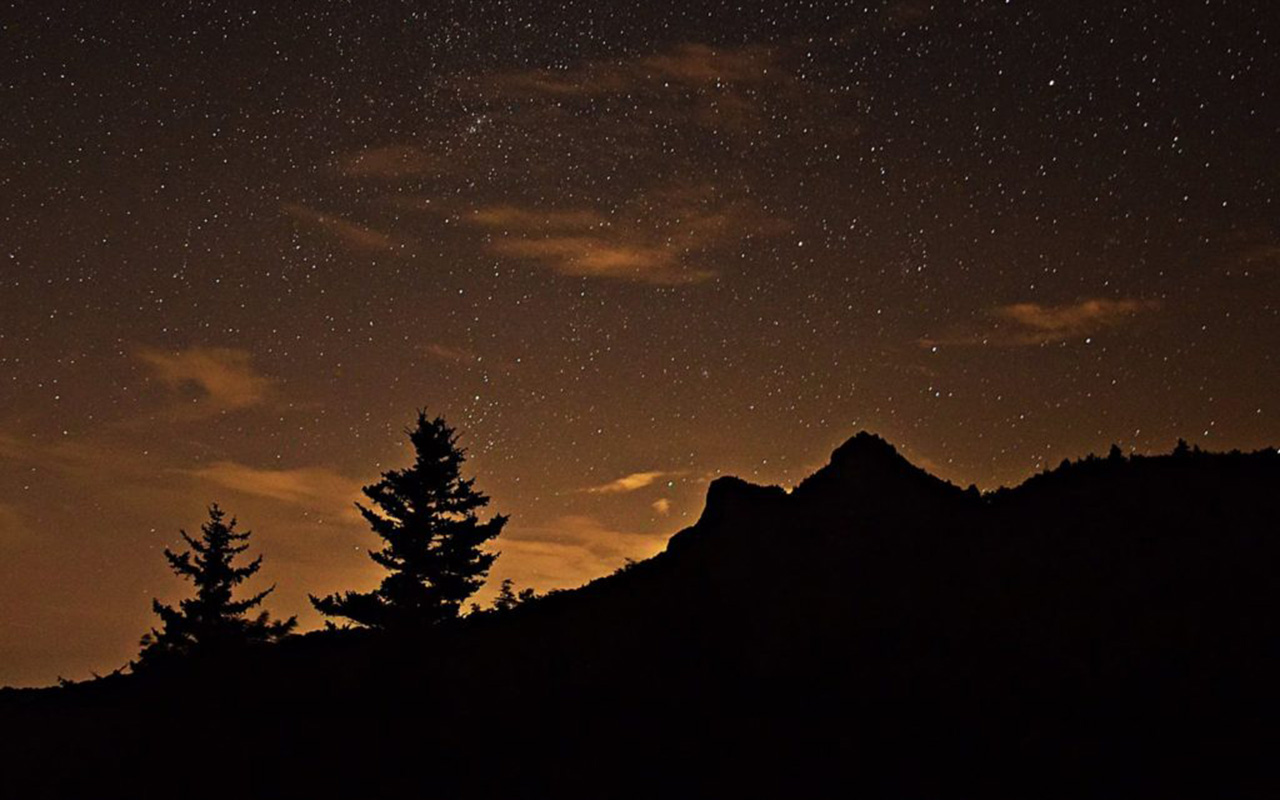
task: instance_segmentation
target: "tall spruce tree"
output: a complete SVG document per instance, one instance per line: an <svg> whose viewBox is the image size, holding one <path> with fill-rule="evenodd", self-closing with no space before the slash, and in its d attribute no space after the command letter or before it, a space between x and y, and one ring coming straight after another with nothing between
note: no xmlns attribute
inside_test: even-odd
<svg viewBox="0 0 1280 800"><path fill-rule="evenodd" d="M366 593L348 592L310 600L323 615L346 618L367 627L398 630L424 628L457 617L464 602L481 587L497 554L483 551L483 545L498 536L508 518L499 514L481 522L476 513L488 504L490 498L474 489L474 480L460 477L466 451L458 446L456 432L441 418L429 419L424 411L419 411L416 427L406 430L416 455L410 468L385 472L380 481L362 489L374 508L356 504L363 516L384 543L382 549L370 552L371 559L390 572L377 589Z"/></svg>
<svg viewBox="0 0 1280 800"><path fill-rule="evenodd" d="M201 526L201 537L195 539L184 530L179 533L190 549L177 554L165 548L164 553L174 573L195 584L195 596L181 601L176 609L153 599L153 609L163 622L162 630L153 629L141 639L142 651L134 667L145 667L174 657L222 653L249 645L275 641L288 634L296 625L296 618L272 621L265 609L252 617L246 615L274 591L274 586L240 600L232 598L235 588L260 570L261 556L242 566L234 566L235 557L248 548L249 531L236 532L236 519L227 520L225 512L214 503L209 509L209 521Z"/></svg>

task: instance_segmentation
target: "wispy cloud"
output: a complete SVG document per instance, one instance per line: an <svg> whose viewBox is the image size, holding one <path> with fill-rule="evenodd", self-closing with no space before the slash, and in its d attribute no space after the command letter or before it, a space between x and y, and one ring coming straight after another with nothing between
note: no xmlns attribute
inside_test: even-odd
<svg viewBox="0 0 1280 800"><path fill-rule="evenodd" d="M608 224L608 217L592 209L569 209L523 208L512 205L497 205L477 209L471 214L470 221L476 224L500 230L512 230L521 232L566 230L571 231L591 230Z"/></svg>
<svg viewBox="0 0 1280 800"><path fill-rule="evenodd" d="M1153 304L1147 301L1131 300L1090 299L1074 305L1046 306L1036 303L1019 303L996 308L997 314L1014 322L1029 332L1033 337L1046 336L1056 339L1085 334L1122 322L1138 313L1152 308Z"/></svg>
<svg viewBox="0 0 1280 800"><path fill-rule="evenodd" d="M660 498L652 503L651 506L656 513L660 515L665 516L669 514L671 509L671 501L666 498Z"/></svg>
<svg viewBox="0 0 1280 800"><path fill-rule="evenodd" d="M761 46L717 48L697 43L686 43L661 53L627 59L588 62L571 69L517 70L489 75L488 84L501 93L515 95L541 94L567 96L630 93L646 89L671 89L673 83L682 88L727 86L731 84L760 84L778 80L775 50Z"/></svg>
<svg viewBox="0 0 1280 800"><path fill-rule="evenodd" d="M1092 298L1077 303L1052 306L1029 302L997 306L989 311L985 322L939 338L926 337L920 340L920 346L957 345L1033 346L1089 336L1126 324L1139 315L1158 309L1159 303L1152 300Z"/></svg>
<svg viewBox="0 0 1280 800"><path fill-rule="evenodd" d="M375 145L340 156L336 164L343 176L384 180L384 195L361 197L395 214L351 219L351 196L335 199L322 211L298 203L285 206L286 214L324 231L354 252L387 253L414 249L422 230L416 217L425 212L484 233L480 246L499 257L524 261L564 276L663 286L682 286L708 281L739 260L745 242L792 228L759 199L769 194L747 184L740 171L741 158L769 158L774 148L799 136L819 150L857 135L855 117L842 112L857 90L823 81L807 70L803 49L793 45L727 46L687 43L644 54L570 62L560 68L502 70L456 76L451 85L470 111L463 117L425 126L401 143ZM586 179L582 164L618 178L605 184ZM709 146L709 135L722 144L733 137L741 147ZM512 150L505 142L526 141L526 146ZM422 194L429 174L431 196Z"/></svg>
<svg viewBox="0 0 1280 800"><path fill-rule="evenodd" d="M258 405L266 400L272 387L272 381L253 368L251 355L245 350L213 347L194 347L186 350L172 351L144 348L137 352L137 357L151 368L156 378L172 390L194 387L213 410L233 410Z"/></svg>
<svg viewBox="0 0 1280 800"><path fill-rule="evenodd" d="M464 219L473 224L502 234L490 241L490 246L497 254L534 260L563 275L608 278L664 285L694 283L711 277L710 271L686 266L682 260L683 250L673 242L654 242L652 234L636 226L610 225L603 214L591 209L536 209L506 205L480 208Z"/></svg>
<svg viewBox="0 0 1280 800"><path fill-rule="evenodd" d="M900 31L921 26L927 23L934 18L938 11L935 5L927 0L900 0L889 4L882 12L882 19L887 29L894 31Z"/></svg>
<svg viewBox="0 0 1280 800"><path fill-rule="evenodd" d="M584 491L596 494L611 494L632 492L649 486L659 479L675 473L663 471L648 471L630 474L598 486L590 487Z"/></svg>
<svg viewBox="0 0 1280 800"><path fill-rule="evenodd" d="M357 497L359 488L358 482L332 470L322 467L306 467L290 469L262 469L231 461L219 461L198 469L182 471L189 476L240 493L318 509L346 511Z"/></svg>
<svg viewBox="0 0 1280 800"><path fill-rule="evenodd" d="M546 589L576 586L609 573L625 563L627 558L642 559L654 555L662 549L667 539L666 534L632 533L613 529L593 517L582 515L567 515L556 519L544 526L523 528L516 527L504 532L499 546L504 555L497 563L494 578L512 577L520 584Z"/></svg>
<svg viewBox="0 0 1280 800"><path fill-rule="evenodd" d="M714 47L698 43L686 43L658 53L624 59L591 61L563 69L515 70L488 75L480 83L482 92L497 99L560 102L616 95L645 102L653 112L721 131L747 131L766 122L765 101L805 94L807 88L781 61L779 49L764 46Z"/></svg>
<svg viewBox="0 0 1280 800"><path fill-rule="evenodd" d="M394 252L406 248L406 243L388 233L298 204L287 203L282 206L283 211L290 216L324 230L343 245L357 251L374 252Z"/></svg>
<svg viewBox="0 0 1280 800"><path fill-rule="evenodd" d="M481 369L487 372L507 372L515 368L519 362L506 359L499 355L481 353L468 348L440 343L429 343L420 347L418 351L423 357L440 363L459 367Z"/></svg>
<svg viewBox="0 0 1280 800"><path fill-rule="evenodd" d="M54 470L81 480L110 484L118 487L124 483L150 474L146 465L125 442L103 439L102 434L110 429L104 427L93 431L93 436L60 437L34 436L19 437L0 432L0 461L11 461L30 465L42 469ZM110 470L103 470L103 464L110 464Z"/></svg>
<svg viewBox="0 0 1280 800"><path fill-rule="evenodd" d="M663 285L676 285L700 282L713 276L710 271L699 269L681 269L679 253L669 247L610 241L597 237L545 237L547 238L499 240L493 244L494 250L505 255L533 259L550 267L560 274L571 276L611 278Z"/></svg>
<svg viewBox="0 0 1280 800"><path fill-rule="evenodd" d="M356 253L412 253L427 234L421 216L428 213L477 234L477 246L503 260L516 260L568 277L666 287L688 286L710 281L740 262L743 251L795 226L771 210L768 187L752 186L741 170L742 159L769 159L782 144L801 136L816 152L856 137L859 115L851 114L859 90L847 82L833 84L812 72L799 45L719 46L691 42L635 55L572 61L558 68L501 70L456 75L450 85L469 110L463 116L422 126L402 142L377 144L339 156L335 167L346 177L368 179L363 197L347 195L322 202L326 211L296 203L285 206L286 214L325 233ZM587 173L610 174L611 181L599 182ZM509 141L524 141L522 148L509 148ZM372 213L352 217L357 207Z"/></svg>
<svg viewBox="0 0 1280 800"><path fill-rule="evenodd" d="M439 343L430 343L422 347L422 353L436 360L457 364L472 364L482 360L477 354L465 348L455 347Z"/></svg>
<svg viewBox="0 0 1280 800"><path fill-rule="evenodd" d="M747 235L773 235L785 229L787 222L770 216L741 198L725 197L710 184L679 184L656 189L634 198L607 214L592 208L562 208L524 207L510 204L481 207L460 216L463 222L493 232L487 246L500 255L533 260L559 273L570 276L607 278L660 285L677 285L701 282L714 276L714 272L699 265L719 252L740 244Z"/></svg>

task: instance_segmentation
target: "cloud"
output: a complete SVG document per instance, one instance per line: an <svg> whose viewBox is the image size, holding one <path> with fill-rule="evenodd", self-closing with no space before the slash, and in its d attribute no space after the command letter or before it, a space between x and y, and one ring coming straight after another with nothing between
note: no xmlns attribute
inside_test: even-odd
<svg viewBox="0 0 1280 800"><path fill-rule="evenodd" d="M1089 336L1128 323L1135 317L1160 307L1158 302L1146 300L1093 298L1073 304L1051 306L1029 302L998 306L988 311L989 322L979 327L972 327L941 338L922 338L918 343L923 347L942 345L962 345L1026 346L1041 345Z"/></svg>
<svg viewBox="0 0 1280 800"><path fill-rule="evenodd" d="M651 557L661 551L667 539L665 534L630 533L611 529L593 517L581 515L568 515L557 518L545 526L504 530L499 546L504 555L497 563L494 584L503 577L512 577L520 584L533 586L541 590L575 586L609 573L624 564L627 558L640 559Z"/></svg>
<svg viewBox="0 0 1280 800"><path fill-rule="evenodd" d="M715 48L697 43L686 43L664 52L631 59L588 62L573 69L522 70L493 74L487 81L488 86L503 96L591 96L633 93L648 90L671 90L673 85L680 89L711 87L727 88L731 84L765 84L779 80L774 50L766 47Z"/></svg>
<svg viewBox="0 0 1280 800"><path fill-rule="evenodd" d="M713 276L706 270L681 268L680 253L669 247L610 241L599 237L548 237L530 239L504 239L493 243L493 249L500 254L536 260L563 275L579 277L600 277L663 285L676 285L700 282Z"/></svg>
<svg viewBox="0 0 1280 800"><path fill-rule="evenodd" d="M405 249L406 243L384 232L298 204L287 203L282 206L283 211L290 216L323 229L345 246L357 251L374 252L392 252Z"/></svg>
<svg viewBox="0 0 1280 800"><path fill-rule="evenodd" d="M436 214L475 233L487 255L574 278L668 287L689 286L712 280L765 238L793 228L769 210L771 187L752 186L741 159L766 160L801 137L814 151L829 150L853 137L865 113L855 113L857 88L825 81L813 72L800 45L716 46L693 42L629 56L576 60L556 69L517 68L456 75L450 85L469 111L426 122L398 144L381 141L339 157L335 166L344 176L384 180L386 185L360 184L371 192L360 198L387 213L354 221L349 216L351 197L317 204L341 212L331 214L297 202L283 206L286 215L323 231L356 253L415 253L422 236L421 215Z"/></svg>
<svg viewBox="0 0 1280 800"><path fill-rule="evenodd" d="M458 364L471 364L479 362L481 358L475 353L469 350L450 346L438 343L431 343L422 347L422 352L426 355L438 360Z"/></svg>
<svg viewBox="0 0 1280 800"><path fill-rule="evenodd" d="M630 58L597 60L557 69L513 70L493 73L476 80L481 95L498 104L514 101L549 104L557 106L618 98L633 108L644 106L646 125L658 119L725 133L751 133L779 124L785 119L802 119L830 124L831 116L817 110L830 108L833 98L818 83L803 79L800 68L794 68L786 62L794 53L787 48L757 45L715 47L699 43L684 43L660 52ZM785 117L769 111L785 105L789 110Z"/></svg>
<svg viewBox="0 0 1280 800"><path fill-rule="evenodd" d="M367 148L342 158L339 168L343 174L353 177L366 177L392 179L417 176L436 172L442 165L441 159L423 148L412 145L390 145L378 147Z"/></svg>
<svg viewBox="0 0 1280 800"><path fill-rule="evenodd" d="M675 81L693 85L709 85L738 82L766 82L771 80L770 70L777 68L775 52L767 47L755 45L736 48L720 49L696 43L687 43L676 47L667 53L656 54L638 59L633 73L638 77Z"/></svg>
<svg viewBox="0 0 1280 800"><path fill-rule="evenodd" d="M184 474L236 492L312 508L331 510L347 510L358 494L359 486L357 481L323 467L308 467L289 469L261 469L230 461L220 461L195 470L182 470Z"/></svg>
<svg viewBox="0 0 1280 800"><path fill-rule="evenodd" d="M888 5L882 12L882 18L886 28L891 31L901 31L925 25L935 17L937 9L933 3L926 0L899 0Z"/></svg>
<svg viewBox="0 0 1280 800"><path fill-rule="evenodd" d="M772 236L788 228L786 221L768 215L742 197L727 197L710 184L677 183L642 193L606 213L590 208L549 208L508 204L480 207L460 217L465 223L494 232L487 244L496 254L535 261L560 274L578 277L594 277L670 286L695 283L714 277L714 272L695 265L741 245L750 235Z"/></svg>
<svg viewBox="0 0 1280 800"><path fill-rule="evenodd" d="M595 210L587 209L528 209L510 205L499 205L476 209L471 216L471 222L487 227L520 231L587 230L607 224L607 218Z"/></svg>
<svg viewBox="0 0 1280 800"><path fill-rule="evenodd" d="M629 493L647 487L662 477L673 474L665 471L649 471L633 473L614 480L602 485L588 488L586 492L597 494Z"/></svg>
<svg viewBox="0 0 1280 800"><path fill-rule="evenodd" d="M323 230L352 250L371 253L412 251L419 240L418 215L429 213L485 234L480 245L495 257L520 260L565 276L661 286L686 286L712 280L726 264L736 264L751 241L792 227L768 211L761 192L741 173L741 158L765 159L798 137L822 151L856 134L855 89L822 81L807 67L804 49L795 45L723 47L686 43L632 56L574 61L554 70L521 68L457 75L450 84L469 109L465 115L425 123L399 144L380 142L341 157L336 166L344 176L386 180L387 186L364 186L382 194L364 196L389 213L359 223L347 218L349 197L328 207L344 210L340 216L296 203L283 206L286 214ZM430 175L431 196L424 196L423 175Z"/></svg>
<svg viewBox="0 0 1280 800"><path fill-rule="evenodd" d="M1007 318L1028 330L1057 337L1088 333L1124 320L1136 313L1152 307L1147 302L1135 300L1090 299L1074 305L1046 306L1036 303L1022 303L1003 306L996 309L997 315Z"/></svg>
<svg viewBox="0 0 1280 800"><path fill-rule="evenodd" d="M651 506L657 514L664 516L669 515L671 508L671 501L666 498L660 498L652 503Z"/></svg>
<svg viewBox="0 0 1280 800"><path fill-rule="evenodd" d="M486 355L466 348L438 343L430 343L419 347L419 353L426 358L446 364L481 369L490 372L507 372L515 368L519 362L508 360L492 354Z"/></svg>
<svg viewBox="0 0 1280 800"><path fill-rule="evenodd" d="M25 436L21 438L0 432L0 461L10 461L29 465L41 470L54 470L86 483L107 485L117 491L128 482L154 480L152 465L131 446L136 443L135 435L123 440L103 436L111 429L105 427L92 430L89 434L70 436ZM104 469L103 464L110 464L110 469Z"/></svg>
<svg viewBox="0 0 1280 800"><path fill-rule="evenodd" d="M247 351L227 348L207 347L194 347L186 350L168 352L147 348L138 351L137 357L149 366L160 381L173 390L194 387L200 391L211 407L217 410L233 410L257 405L267 400L273 381L255 371L251 363L251 356Z"/></svg>

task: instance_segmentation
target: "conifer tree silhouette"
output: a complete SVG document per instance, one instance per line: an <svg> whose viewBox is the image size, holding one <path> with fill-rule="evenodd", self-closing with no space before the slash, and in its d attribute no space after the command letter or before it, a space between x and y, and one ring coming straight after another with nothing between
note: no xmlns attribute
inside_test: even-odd
<svg viewBox="0 0 1280 800"><path fill-rule="evenodd" d="M193 538L184 530L179 533L191 549L179 554L165 548L164 554L175 574L194 583L196 591L195 596L181 601L176 609L153 599L153 609L163 622L163 630L153 629L141 639L142 650L135 666L146 666L177 656L218 653L251 644L275 641L288 634L296 625L295 616L285 620L271 620L265 609L255 617L245 616L275 590L273 586L241 600L233 599L233 589L257 572L261 566L262 555L242 567L233 565L236 556L248 549L249 531L236 532L236 519L226 520L226 514L216 503L209 507L209 521L202 525L200 538Z"/></svg>
<svg viewBox="0 0 1280 800"><path fill-rule="evenodd" d="M356 505L375 533L385 541L382 549L370 552L371 559L389 571L378 589L366 593L350 592L310 598L316 609L327 616L344 617L362 625L380 629L423 628L458 616L462 604L482 586L497 553L486 553L480 548L499 534L508 517L498 514L483 522L476 512L488 504L490 498L474 489L474 480L460 477L466 451L458 446L456 432L441 418L429 419L424 411L419 411L416 427L406 430L415 451L414 463L407 469L386 471L378 482L362 489L375 508Z"/></svg>
<svg viewBox="0 0 1280 800"><path fill-rule="evenodd" d="M514 581L509 578L502 581L498 593L492 601L492 610L502 612L512 610L523 603L528 602L536 598L537 594L533 588L529 587L516 591L514 587Z"/></svg>

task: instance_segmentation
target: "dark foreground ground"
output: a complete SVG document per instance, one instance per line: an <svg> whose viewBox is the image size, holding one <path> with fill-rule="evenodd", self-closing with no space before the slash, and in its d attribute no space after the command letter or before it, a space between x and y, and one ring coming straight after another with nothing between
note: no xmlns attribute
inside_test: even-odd
<svg viewBox="0 0 1280 800"><path fill-rule="evenodd" d="M961 490L917 470L874 436L859 435L836 451L830 464L789 493L725 478L712 483L702 519L672 539L665 553L608 578L406 641L355 631L311 634L261 652L140 676L118 676L63 688L0 692L1 797L605 798L610 797L1275 797L1280 789L1277 724L1280 585L1280 457L1274 452L1087 459L989 496Z"/></svg>

